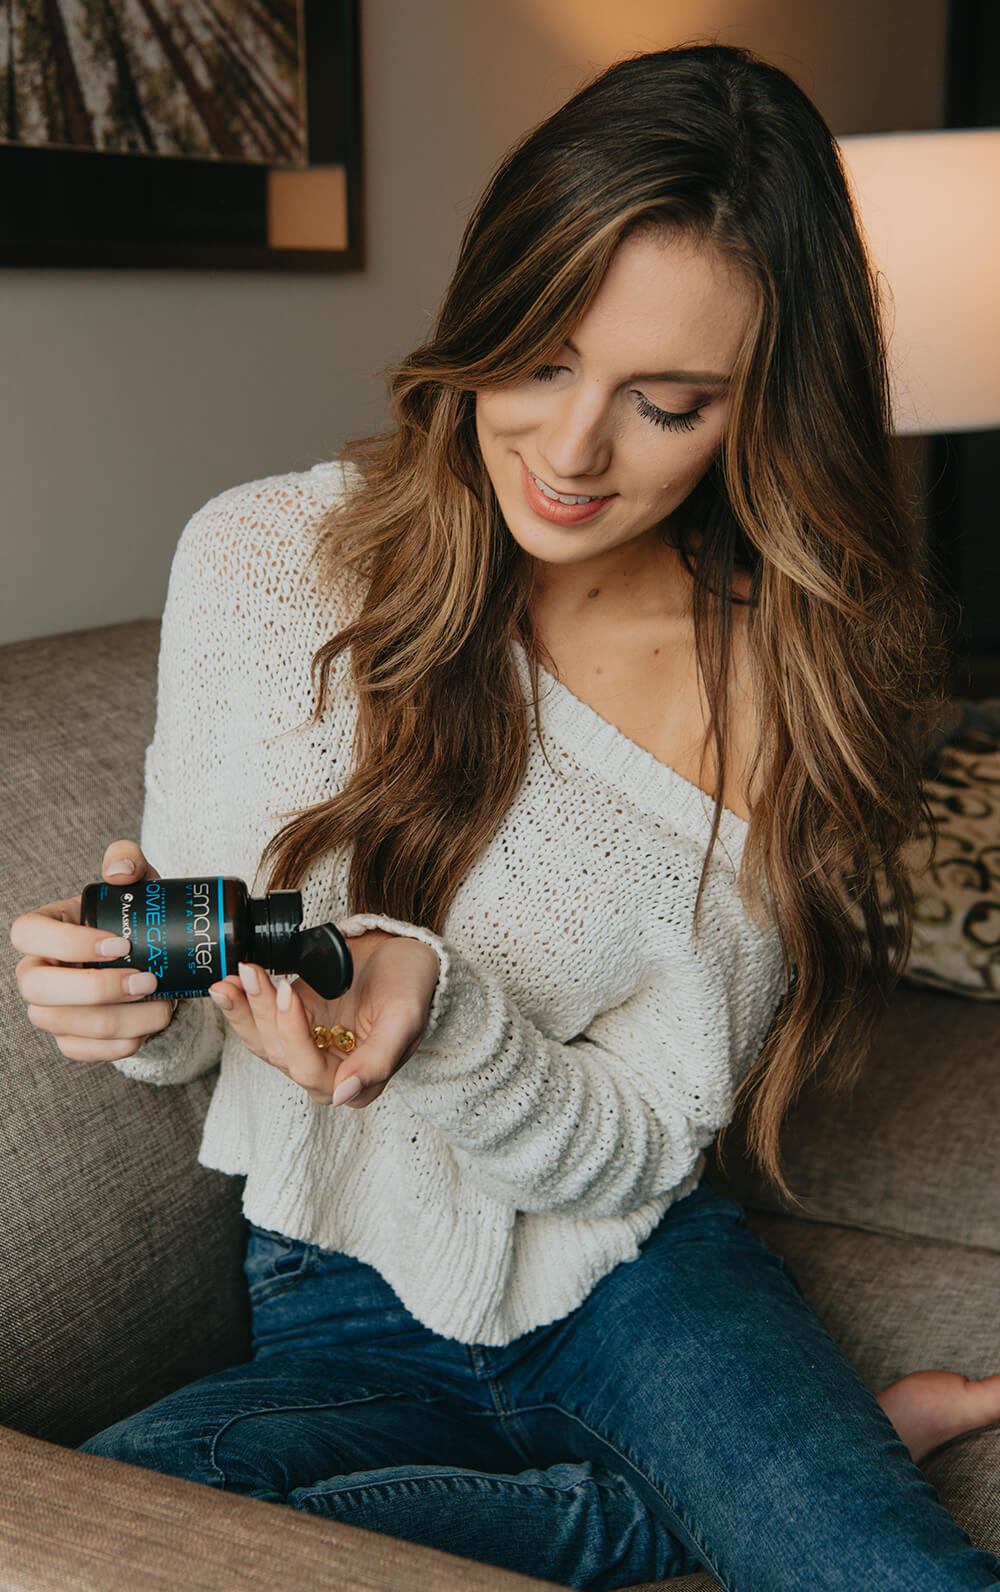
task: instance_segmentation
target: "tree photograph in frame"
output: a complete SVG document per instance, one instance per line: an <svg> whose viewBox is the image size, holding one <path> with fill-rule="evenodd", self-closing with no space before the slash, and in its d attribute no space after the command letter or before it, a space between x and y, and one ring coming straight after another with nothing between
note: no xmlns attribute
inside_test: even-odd
<svg viewBox="0 0 1000 1592"><path fill-rule="evenodd" d="M0 0L0 265L328 270L361 265L360 184L360 74L357 0Z"/></svg>

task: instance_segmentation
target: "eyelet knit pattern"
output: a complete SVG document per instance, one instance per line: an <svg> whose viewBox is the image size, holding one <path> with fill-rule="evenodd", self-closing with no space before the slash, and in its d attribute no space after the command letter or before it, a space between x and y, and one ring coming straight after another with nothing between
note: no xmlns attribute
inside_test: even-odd
<svg viewBox="0 0 1000 1592"><path fill-rule="evenodd" d="M543 672L540 715L547 758L533 733L526 779L494 837L461 885L440 937L419 926L346 911L347 858L333 857L302 885L306 924L334 919L349 934L374 926L426 940L440 956L441 971L425 1038L379 1099L364 1109L323 1107L241 1045L209 1000L184 1001L172 1025L119 1067L131 1077L159 1084L186 1081L222 1061L199 1156L208 1167L245 1177L244 1212L258 1225L355 1256L375 1267L419 1320L447 1337L497 1346L573 1310L612 1267L633 1257L667 1208L698 1184L707 1145L730 1118L735 1088L760 1051L785 987L778 929L753 924L735 889L746 824L727 809L712 863L699 938L692 933L694 902L711 827L712 798L635 744ZM311 656L351 614L351 592L320 590L308 564L318 517L350 487L339 463L227 490L193 517L177 546L163 622L156 729L147 754L143 849L161 875L229 874L255 881L262 848L292 811L332 795L348 778L356 712L342 659L324 720L312 730ZM517 652L527 698L527 661Z"/></svg>

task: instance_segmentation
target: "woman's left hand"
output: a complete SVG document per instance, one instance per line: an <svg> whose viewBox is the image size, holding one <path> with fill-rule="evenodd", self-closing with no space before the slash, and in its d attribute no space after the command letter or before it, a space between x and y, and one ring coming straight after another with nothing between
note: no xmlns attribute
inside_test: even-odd
<svg viewBox="0 0 1000 1592"><path fill-rule="evenodd" d="M349 939L355 974L350 988L334 1001L324 999L301 979L275 987L266 969L252 964L241 964L239 977L232 975L210 987L210 995L249 1050L293 1080L317 1103L365 1107L379 1096L394 1073L410 1058L424 1034L440 969L438 954L423 941L375 930ZM356 1036L356 1048L347 1055L331 1046L320 1051L312 1036L313 1026L350 1028Z"/></svg>

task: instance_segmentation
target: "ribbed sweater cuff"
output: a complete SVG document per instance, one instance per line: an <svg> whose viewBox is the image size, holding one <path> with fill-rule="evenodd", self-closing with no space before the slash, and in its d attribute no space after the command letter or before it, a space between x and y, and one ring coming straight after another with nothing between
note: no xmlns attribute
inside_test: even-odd
<svg viewBox="0 0 1000 1592"><path fill-rule="evenodd" d="M369 930L380 930L384 932L418 940L433 948L439 957L440 971L432 1000L428 1022L421 1040L421 1045L432 1037L442 1017L447 1002L450 961L449 955L440 937L421 927L377 914L357 914L347 919L339 921L338 927L348 940Z"/></svg>

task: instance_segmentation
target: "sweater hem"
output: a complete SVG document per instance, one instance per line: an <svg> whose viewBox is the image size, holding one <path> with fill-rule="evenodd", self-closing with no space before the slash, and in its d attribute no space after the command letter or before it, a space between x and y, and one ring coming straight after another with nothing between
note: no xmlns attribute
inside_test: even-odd
<svg viewBox="0 0 1000 1592"><path fill-rule="evenodd" d="M539 1252L537 1264L508 1279L507 1275L514 1250L513 1224L499 1242L481 1242L487 1237L472 1219L457 1214L444 1233L439 1229L438 1256L422 1251L419 1276L412 1275L385 1254L378 1232L363 1224L320 1236L298 1200L275 1198L275 1191L256 1181L250 1171L223 1154L203 1148L198 1164L225 1175L246 1177L241 1210L247 1222L330 1252L343 1253L374 1269L416 1321L439 1336L471 1346L504 1347L527 1333L565 1318L578 1308L605 1276L619 1265L637 1259L640 1248L667 1211L696 1188L703 1174L704 1156L700 1154L693 1168L673 1189L622 1217L602 1220L599 1242L585 1219L569 1224L581 1264L570 1276L555 1276L551 1253ZM448 1278L441 1268L449 1253L460 1253L462 1282L467 1289L471 1272L474 1285L463 1300L447 1297ZM469 1235L481 1240L470 1254ZM509 1265L497 1264L501 1251Z"/></svg>

